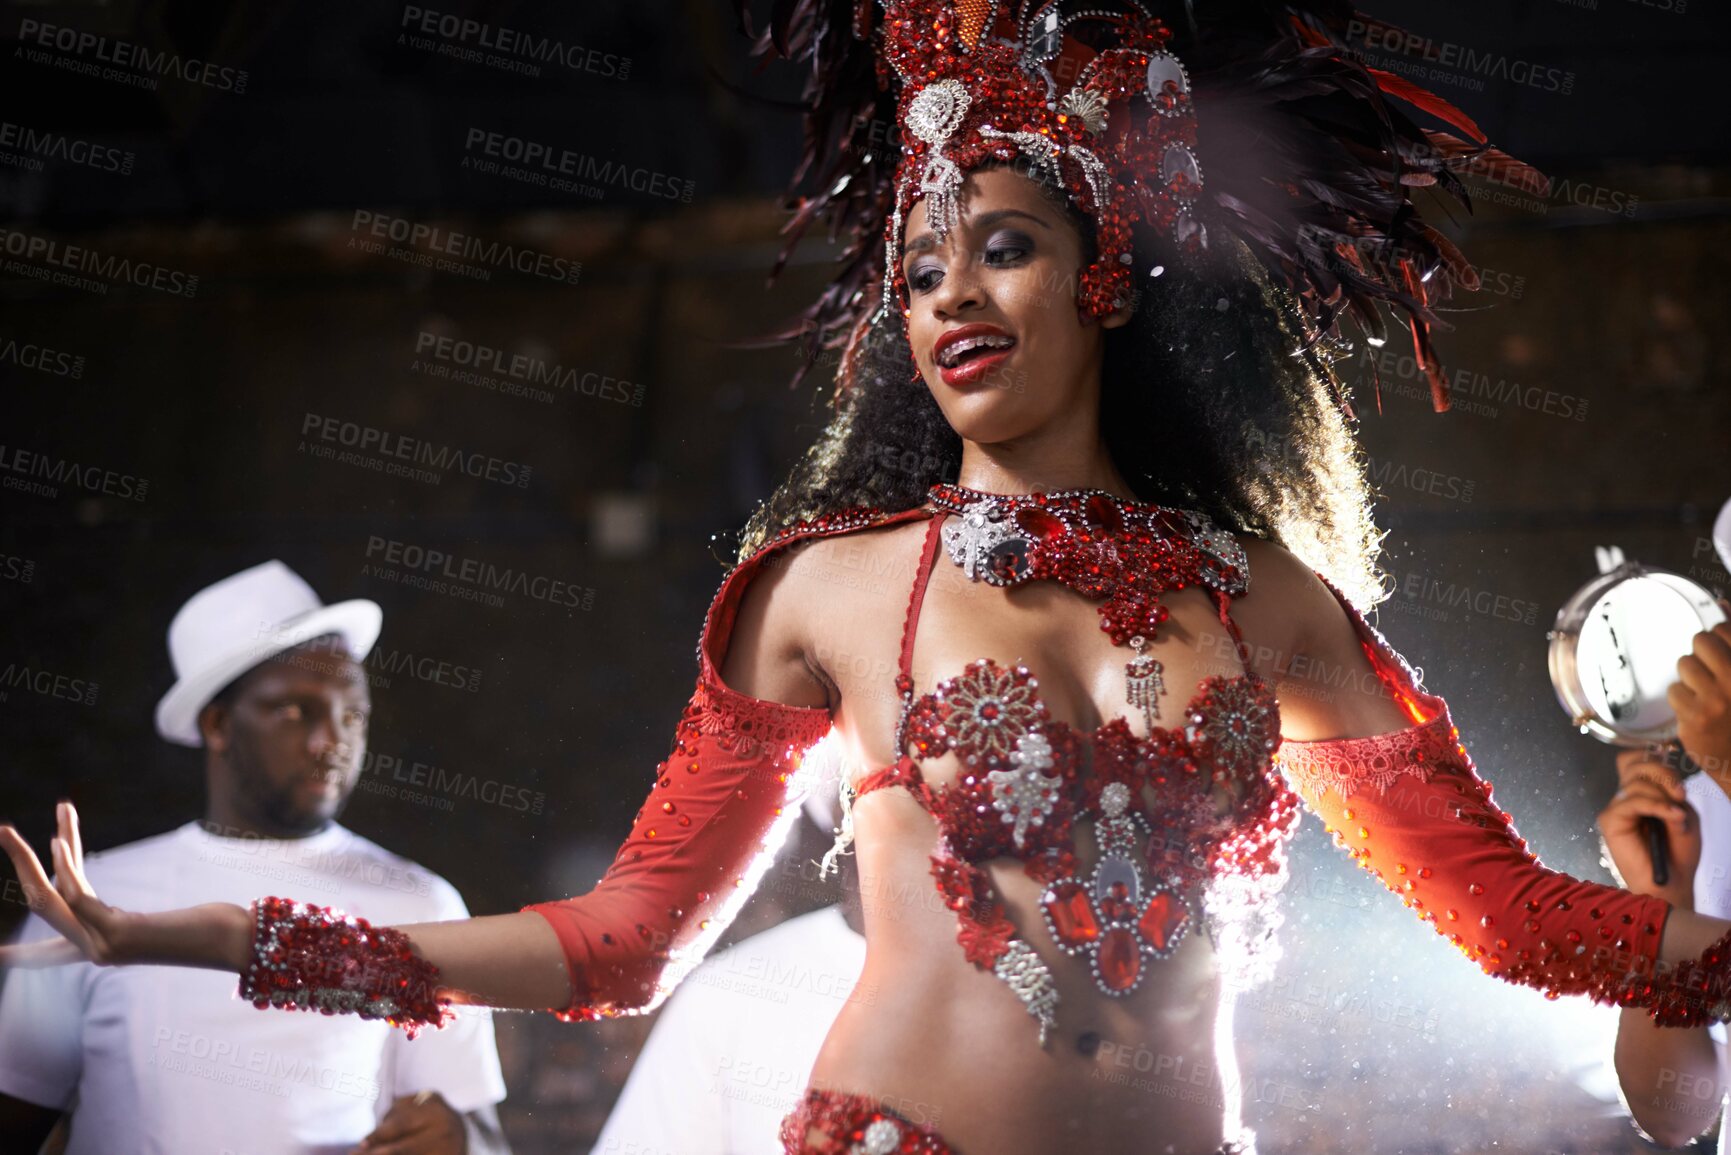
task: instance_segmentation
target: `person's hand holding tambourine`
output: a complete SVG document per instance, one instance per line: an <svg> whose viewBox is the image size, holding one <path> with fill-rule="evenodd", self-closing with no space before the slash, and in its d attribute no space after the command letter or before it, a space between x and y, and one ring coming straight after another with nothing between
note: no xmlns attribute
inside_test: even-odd
<svg viewBox="0 0 1731 1155"><path fill-rule="evenodd" d="M1731 794L1731 621L1721 623L1695 634L1690 653L1679 659L1677 666L1679 680L1667 691L1667 701L1677 715L1677 737L1690 758ZM1731 603L1721 598L1719 604L1731 614Z"/></svg>
<svg viewBox="0 0 1731 1155"><path fill-rule="evenodd" d="M1628 749L1617 754L1619 789L1596 820L1615 873L1627 890L1660 898L1685 911L1693 908L1693 879L1702 854L1702 839L1697 814L1687 799L1679 773L1658 753L1645 749ZM1669 850L1667 882L1662 886L1655 883L1653 862L1641 824L1642 818L1652 818L1664 825Z"/></svg>

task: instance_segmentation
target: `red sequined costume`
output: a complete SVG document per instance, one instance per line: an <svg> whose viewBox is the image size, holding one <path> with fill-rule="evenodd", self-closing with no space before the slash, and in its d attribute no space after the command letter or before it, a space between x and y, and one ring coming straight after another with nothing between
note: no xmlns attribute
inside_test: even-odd
<svg viewBox="0 0 1731 1155"><path fill-rule="evenodd" d="M931 519L903 631L897 686L905 701L895 764L864 776L856 793L905 786L941 829L931 873L959 924L958 939L971 963L1004 979L1039 1023L1041 1043L1056 1020L1057 992L1048 967L1007 915L981 864L1013 856L1042 887L1044 931L1057 951L1085 959L1101 993L1120 997L1139 987L1153 962L1168 956L1201 919L1241 985L1269 963L1274 893L1285 880L1284 844L1297 822L1298 801L1272 769L1279 738L1278 708L1271 688L1252 671L1204 680L1168 727L1149 720L1147 736L1135 735L1123 716L1085 732L1050 717L1032 670L981 658L916 700L910 670L924 590L943 536L954 562L986 566L995 585L1055 579L1098 601L1102 626L1116 644L1150 645L1167 615L1160 594L1194 585L1207 591L1240 653L1243 642L1227 606L1248 588L1245 559L1237 542L1192 513L1095 495L1041 496L1003 517L1005 503L957 486L937 485L931 497L958 520ZM1093 822L1102 849L1090 875L1082 877L1073 847L1074 825ZM963 766L957 780L934 788L921 779L919 762L952 752ZM1143 657L1143 686L1156 697L1157 661ZM1232 801L1221 813L1212 799L1218 789Z"/></svg>
<svg viewBox="0 0 1731 1155"><path fill-rule="evenodd" d="M810 1088L782 1123L780 1135L785 1155L962 1155L932 1125L913 1121L890 1107L865 1095ZM1226 1141L1213 1155L1255 1155L1254 1137L1246 1133L1242 1138Z"/></svg>
<svg viewBox="0 0 1731 1155"><path fill-rule="evenodd" d="M1266 943L1299 800L1319 814L1349 852L1490 974L1544 990L1651 1008L1662 1023L1701 1023L1714 1006L1653 975L1667 904L1548 870L1531 853L1472 766L1441 698L1422 690L1403 659L1333 586L1373 668L1416 724L1397 733L1328 742L1280 742L1278 703L1255 672L1207 679L1190 697L1182 724L1137 738L1121 717L1085 734L1047 716L1031 672L983 659L908 705L903 757L860 781L858 790L904 786L933 814L942 834L933 859L934 880L958 914L960 944L974 964L999 974L1044 1024L1053 1016L1033 938L1091 960L1106 994L1130 990L1196 920L1235 943L1234 966ZM698 686L632 831L600 885L584 896L527 907L549 919L567 953L573 992L568 1018L589 1019L651 1010L701 957L748 895L795 811L791 789L802 753L831 729L828 711L752 699L723 685L717 672L746 584L770 556L798 541L930 517L933 527L903 638L906 656L942 519L930 503L895 513L856 508L790 527L733 569L710 605L699 646ZM1098 497L1080 506L1094 547L1109 540L1133 560L1102 599L1103 628L1150 632L1164 615L1156 590L1200 583L1237 639L1228 606L1249 580L1235 542L1196 514ZM1076 821L1109 822L1114 783L1129 787L1117 817L1133 822L1132 853L1112 877L1081 879L1069 837ZM1043 929L1012 926L977 864L1000 854L1021 858L1028 873L1049 884ZM917 759L941 748L980 756L979 773L937 790L919 780ZM1035 549L1032 564L1090 569L1080 549L1053 550L1050 562ZM1222 817L1204 803L1216 783L1229 785L1236 804ZM933 486L934 502L969 493L952 486ZM980 723L986 712L1000 719L994 732Z"/></svg>

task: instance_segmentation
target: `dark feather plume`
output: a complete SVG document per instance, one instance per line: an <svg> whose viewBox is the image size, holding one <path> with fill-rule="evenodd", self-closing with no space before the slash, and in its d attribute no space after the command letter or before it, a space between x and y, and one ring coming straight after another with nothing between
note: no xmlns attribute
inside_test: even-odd
<svg viewBox="0 0 1731 1155"><path fill-rule="evenodd" d="M1431 307L1479 281L1465 255L1419 215L1411 192L1428 187L1472 210L1461 170L1522 191L1543 191L1545 177L1492 146L1466 112L1397 74L1368 66L1355 44L1407 36L1404 31L1358 11L1343 0L1173 0L1151 5L1175 32L1171 46L1190 71L1195 99L1207 225L1237 234L1301 304L1313 343L1330 334L1344 316L1373 343L1387 340L1382 307L1403 315L1438 411L1448 408L1448 388L1430 339L1432 326L1447 326ZM758 56L786 59L807 69L803 155L792 186L779 271L791 251L816 224L846 242L834 280L796 322L765 340L800 342L806 357L795 383L821 352L850 345L878 304L873 288L882 265L882 226L891 209L898 149L894 89L880 86L876 0L774 0L767 27L753 34L748 0L733 1ZM1448 129L1426 129L1411 120L1407 107L1437 119Z"/></svg>

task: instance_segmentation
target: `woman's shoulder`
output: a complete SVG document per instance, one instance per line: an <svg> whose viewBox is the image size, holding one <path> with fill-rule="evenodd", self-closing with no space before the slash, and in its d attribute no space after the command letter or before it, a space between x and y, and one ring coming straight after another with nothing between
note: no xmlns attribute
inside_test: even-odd
<svg viewBox="0 0 1731 1155"><path fill-rule="evenodd" d="M717 603L724 601L736 584L760 589L764 587L811 587L811 578L827 578L818 588L832 588L839 573L851 571L874 576L902 552L901 543L917 538L933 510L923 505L897 511L889 511L858 505L790 525L774 533L742 559L729 572L717 594ZM742 588L737 596L747 596Z"/></svg>
<svg viewBox="0 0 1731 1155"><path fill-rule="evenodd" d="M834 510L812 518L795 521L771 533L747 556L739 562L741 567L764 561L777 554L788 556L815 550L820 554L855 547L863 541L882 536L895 528L923 522L934 513L930 506L923 504L899 510L885 510L875 506L857 505ZM823 545L850 540L850 546Z"/></svg>
<svg viewBox="0 0 1731 1155"><path fill-rule="evenodd" d="M711 603L698 649L704 675L749 695L811 707L828 698L827 688L813 675L808 658L815 646L816 624L828 618L852 613L851 600L863 592L886 585L888 574L902 571L903 539L931 514L924 506L893 512L857 506L787 527L772 535L729 571Z"/></svg>
<svg viewBox="0 0 1731 1155"><path fill-rule="evenodd" d="M1245 533L1231 533L1245 560L1246 592L1232 604L1233 618L1244 632L1247 642L1269 653L1282 656L1282 663L1303 653L1345 621L1343 609L1321 575L1314 568L1279 542Z"/></svg>

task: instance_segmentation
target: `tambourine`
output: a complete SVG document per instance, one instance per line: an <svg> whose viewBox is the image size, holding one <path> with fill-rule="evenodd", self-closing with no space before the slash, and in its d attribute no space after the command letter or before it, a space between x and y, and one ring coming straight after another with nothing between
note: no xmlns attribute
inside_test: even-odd
<svg viewBox="0 0 1731 1155"><path fill-rule="evenodd" d="M1694 768L1675 741L1679 724L1667 700L1667 689L1678 680L1677 662L1692 650L1694 635L1727 619L1713 593L1682 575L1624 560L1620 551L1613 547L1598 550L1601 573L1572 596L1559 611L1553 629L1548 632L1550 676L1562 706L1579 730L1607 743L1628 748L1671 744L1669 759L1685 773ZM1662 885L1669 879L1664 828L1656 819L1644 818L1640 821L1653 862L1655 881Z"/></svg>
<svg viewBox="0 0 1731 1155"><path fill-rule="evenodd" d="M1578 729L1614 746L1639 747L1665 743L1676 736L1678 722L1666 699L1667 689L1678 680L1676 662L1691 651L1694 635L1727 620L1713 593L1682 575L1621 559L1614 551L1606 558L1613 566L1577 591L1560 610L1548 638L1550 675L1562 706Z"/></svg>

